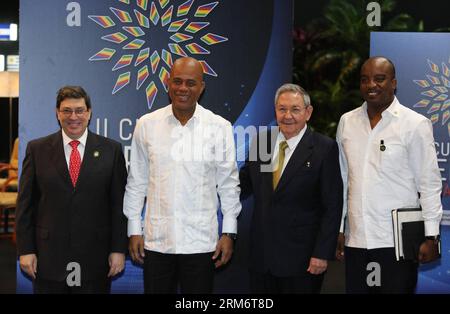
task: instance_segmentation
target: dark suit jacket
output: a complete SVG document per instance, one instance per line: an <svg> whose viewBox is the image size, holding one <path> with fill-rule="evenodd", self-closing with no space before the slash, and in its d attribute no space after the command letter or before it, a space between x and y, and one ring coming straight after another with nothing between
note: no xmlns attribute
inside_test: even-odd
<svg viewBox="0 0 450 314"><path fill-rule="evenodd" d="M127 176L124 158L120 144L114 141L89 132L79 176L76 187L72 185L64 152L62 134L60 130L52 135L28 142L20 180L16 222L18 255L37 253L37 277L49 280L65 281L68 272L66 268L69 262L78 262L81 267L81 280L105 278L109 270L108 257L111 252L125 253L127 248L126 219L123 213L123 198Z"/></svg>
<svg viewBox="0 0 450 314"><path fill-rule="evenodd" d="M252 194L254 195L254 208L250 230L250 269L262 273L269 271L276 276L300 276L305 274L311 257L330 260L334 258L342 212L343 194L343 189L338 156L338 147L335 141L307 128L306 132L293 153L274 192L272 186L272 172L262 172L260 167L270 165L270 160L263 162L259 156L257 161L247 161L240 171L241 194L244 198ZM263 134L259 134L256 141L252 143L251 152L263 145L264 152L273 152L269 131L267 143L260 140Z"/></svg>

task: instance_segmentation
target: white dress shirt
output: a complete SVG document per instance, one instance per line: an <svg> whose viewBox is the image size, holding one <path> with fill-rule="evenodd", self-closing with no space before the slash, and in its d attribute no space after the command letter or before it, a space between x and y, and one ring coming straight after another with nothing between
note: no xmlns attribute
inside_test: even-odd
<svg viewBox="0 0 450 314"><path fill-rule="evenodd" d="M63 129L61 129L62 133L63 140L63 144L65 156L68 168L69 168L70 160L70 156L72 151L72 147L69 143L73 141L70 137L66 135ZM84 153L85 150L88 132L88 130L86 127L85 131L82 136L78 139L77 139L80 143L77 148L79 152L81 160L82 163L83 159Z"/></svg>
<svg viewBox="0 0 450 314"><path fill-rule="evenodd" d="M344 185L344 208L341 229L342 233L345 216L345 246L370 249L394 246L391 210L399 208L422 207L426 235L437 235L442 214L442 206L440 197L442 186L441 177L438 167L431 120L402 105L394 98L393 102L382 114L382 118L375 127L371 128L367 112L366 102L360 107L343 115L340 120L337 132L337 140L340 152L340 162ZM420 200L417 196L420 191Z"/></svg>
<svg viewBox="0 0 450 314"><path fill-rule="evenodd" d="M278 167L279 144L283 141L287 142L288 146L285 150L285 157L280 177L281 178L285 168L298 144L301 140L306 131L307 125L305 124L303 128L297 135L292 137L288 140L287 141L285 137L281 131L278 133L276 142L274 147L274 151L271 163L272 163L272 168L275 172L276 167Z"/></svg>
<svg viewBox="0 0 450 314"><path fill-rule="evenodd" d="M141 117L137 123L132 141L129 173L124 200L124 213L128 218L128 235L144 235L146 249L163 253L189 254L210 252L215 251L218 238L218 224L217 211L220 197L221 210L223 215L222 232L237 233L237 218L241 209L239 197L240 191L232 126L228 121L197 104L193 116L184 126L175 118L170 105ZM145 197L147 198L143 232L141 226L141 214Z"/></svg>

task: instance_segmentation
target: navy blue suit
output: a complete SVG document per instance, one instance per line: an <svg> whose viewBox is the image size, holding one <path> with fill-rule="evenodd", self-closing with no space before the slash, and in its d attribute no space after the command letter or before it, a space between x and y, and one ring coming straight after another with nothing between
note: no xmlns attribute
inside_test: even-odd
<svg viewBox="0 0 450 314"><path fill-rule="evenodd" d="M318 133L311 131L309 126L292 155L274 192L272 185L272 172L261 172L261 166L268 166L271 160L263 161L259 158L255 161L247 161L240 171L241 193L244 199L253 193L254 199L254 207L250 230L250 270L259 273L270 273L275 276L282 277L306 276L309 263L311 257L329 260L334 259L342 212L343 196L343 189L338 156L338 147L335 141ZM260 141L261 134L252 142L251 151L259 148L260 144L262 149L267 152L273 151L273 144L270 140L270 131L265 144Z"/></svg>

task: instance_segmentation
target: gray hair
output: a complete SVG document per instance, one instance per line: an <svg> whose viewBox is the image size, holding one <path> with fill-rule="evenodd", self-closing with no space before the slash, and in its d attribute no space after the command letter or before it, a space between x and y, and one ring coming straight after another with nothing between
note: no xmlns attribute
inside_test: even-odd
<svg viewBox="0 0 450 314"><path fill-rule="evenodd" d="M302 95L305 107L311 106L311 102L309 94L300 86L296 84L288 83L286 83L279 87L275 95L275 104L276 104L281 94L289 92L293 93L297 93L301 95Z"/></svg>

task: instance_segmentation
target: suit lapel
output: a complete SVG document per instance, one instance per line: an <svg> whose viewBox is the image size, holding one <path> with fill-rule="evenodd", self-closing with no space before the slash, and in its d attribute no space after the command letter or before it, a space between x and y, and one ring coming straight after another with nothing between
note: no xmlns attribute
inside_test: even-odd
<svg viewBox="0 0 450 314"><path fill-rule="evenodd" d="M95 159L99 157L101 152L99 148L100 144L97 139L96 135L88 131L88 137L87 135L86 145L81 166L79 175L77 183L77 188L85 180L89 173L91 173L95 168Z"/></svg>
<svg viewBox="0 0 450 314"><path fill-rule="evenodd" d="M52 136L51 141L51 154L50 159L52 163L56 168L62 179L65 184L72 186L72 184L69 173L66 159L64 149L62 135L61 130Z"/></svg>
<svg viewBox="0 0 450 314"><path fill-rule="evenodd" d="M311 156L313 149L313 140L312 131L308 128L307 128L301 140L298 144L284 170L277 187L275 190L275 192L283 188L295 175L297 171L307 160Z"/></svg>

